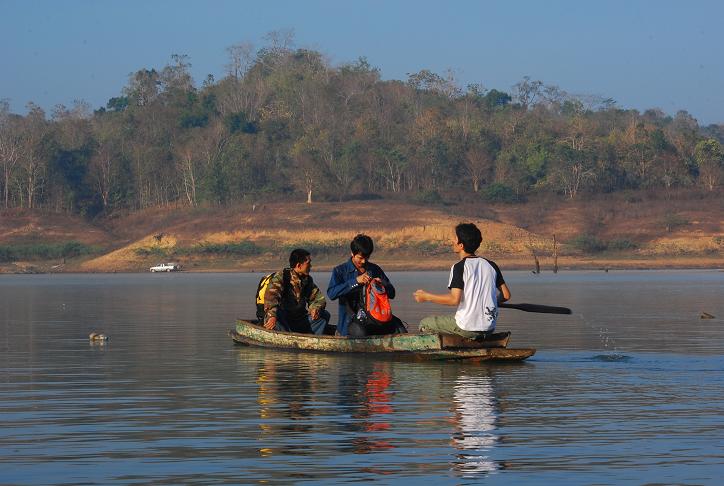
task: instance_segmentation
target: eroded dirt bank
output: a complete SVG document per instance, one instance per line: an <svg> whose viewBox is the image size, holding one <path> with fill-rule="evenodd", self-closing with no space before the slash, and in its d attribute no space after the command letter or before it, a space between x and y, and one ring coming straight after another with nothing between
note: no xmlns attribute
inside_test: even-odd
<svg viewBox="0 0 724 486"><path fill-rule="evenodd" d="M126 272L147 271L150 265L166 260L178 262L188 271L260 271L279 268L292 248L305 247L313 252L316 270L326 270L347 256L349 240L359 231L373 236L376 246L375 259L391 270L447 269L454 258L448 247L453 225L464 220L478 223L485 237L480 252L511 269L534 269L536 256L542 271L553 270L555 252L560 269L693 268L724 268L724 234L722 230L722 202L717 199L667 202L644 201L622 197L579 202L545 201L516 205L459 205L430 207L383 200L307 204L281 202L222 208L156 208L94 221L56 213L19 210L0 212L0 270L4 272ZM59 245L76 242L80 253L65 257L13 258L13 251L44 245ZM557 239L554 253L553 236Z"/></svg>

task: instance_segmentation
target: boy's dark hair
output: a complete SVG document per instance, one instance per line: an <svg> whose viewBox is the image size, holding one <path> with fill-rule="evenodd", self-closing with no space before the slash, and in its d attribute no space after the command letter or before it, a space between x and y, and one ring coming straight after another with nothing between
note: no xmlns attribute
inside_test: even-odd
<svg viewBox="0 0 724 486"><path fill-rule="evenodd" d="M475 224L469 223L460 223L455 228L455 232L459 243L462 244L465 251L471 254L476 252L482 241L482 234Z"/></svg>
<svg viewBox="0 0 724 486"><path fill-rule="evenodd" d="M374 245L372 239L368 236L364 234L357 234L351 242L350 247L353 255L360 254L367 258L373 253L374 249Z"/></svg>
<svg viewBox="0 0 724 486"><path fill-rule="evenodd" d="M299 248L293 250L290 255L289 260L290 268L294 268L297 264L301 264L305 262L311 253L304 249Z"/></svg>

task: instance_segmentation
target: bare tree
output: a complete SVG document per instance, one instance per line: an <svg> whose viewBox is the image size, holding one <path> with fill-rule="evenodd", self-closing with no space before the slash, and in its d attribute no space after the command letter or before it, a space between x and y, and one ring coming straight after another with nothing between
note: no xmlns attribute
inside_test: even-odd
<svg viewBox="0 0 724 486"><path fill-rule="evenodd" d="M117 164L117 160L120 156L121 151L119 145L122 138L120 135L120 127L113 123L112 119L102 117L93 120L94 137L96 141L96 148L94 153L90 160L89 173L97 192L101 198L103 208L107 209L110 203L110 197L114 182L114 175Z"/></svg>
<svg viewBox="0 0 724 486"><path fill-rule="evenodd" d="M379 157L384 161L385 167L383 172L386 185L386 189L392 192L401 192L403 179L406 170L408 166L408 159L398 147L394 147L391 149L382 149L378 151Z"/></svg>
<svg viewBox="0 0 724 486"><path fill-rule="evenodd" d="M194 207L197 205L196 186L196 180L194 166L194 157L192 149L187 145L179 150L179 155L177 165L182 176L185 195L190 206Z"/></svg>
<svg viewBox="0 0 724 486"><path fill-rule="evenodd" d="M476 147L468 150L465 154L463 165L472 182L473 186L474 192L478 192L480 188L481 183L485 181L486 177L485 176L491 172L493 167L492 162L493 162L492 158L487 150L480 147Z"/></svg>
<svg viewBox="0 0 724 486"><path fill-rule="evenodd" d="M3 196L5 209L9 207L9 201L11 180L19 160L23 142L20 128L17 122L9 111L9 102L6 100L0 100L0 165L2 166L3 186Z"/></svg>
<svg viewBox="0 0 724 486"><path fill-rule="evenodd" d="M294 41L295 33L293 28L286 28L268 32L263 39L267 41L271 44L271 48L275 50L289 51L294 45Z"/></svg>
<svg viewBox="0 0 724 486"><path fill-rule="evenodd" d="M90 162L90 170L91 176L94 180L97 191L101 198L104 210L109 206L112 183L112 164L114 155L108 143L100 143Z"/></svg>
<svg viewBox="0 0 724 486"><path fill-rule="evenodd" d="M290 153L296 162L300 170L296 174L297 176L295 182L303 188L307 196L307 204L312 204L313 200L313 192L318 186L323 162L320 160L321 156L316 149L315 144L314 135L311 131L307 131L304 135L299 138L292 147Z"/></svg>
<svg viewBox="0 0 724 486"><path fill-rule="evenodd" d="M193 80L189 70L191 69L190 57L185 54L171 54L172 63L163 68L159 77L160 82L163 87L164 91L177 90L183 92L188 92L193 90Z"/></svg>
<svg viewBox="0 0 724 486"><path fill-rule="evenodd" d="M253 63L255 49L253 44L249 42L244 42L227 47L226 50L229 56L229 62L226 66L228 74L238 81L246 74Z"/></svg>
<svg viewBox="0 0 724 486"><path fill-rule="evenodd" d="M565 192L570 199L574 199L579 191L583 182L587 180L595 177L595 173L591 168L586 168L583 162L579 161L574 161L555 171Z"/></svg>
<svg viewBox="0 0 724 486"><path fill-rule="evenodd" d="M555 164L551 171L552 178L557 186L563 189L564 193L572 200L576 197L583 184L587 181L595 178L596 174L593 169L589 154L581 150L577 150L562 144L558 146L552 161Z"/></svg>
<svg viewBox="0 0 724 486"><path fill-rule="evenodd" d="M30 210L35 207L35 203L38 190L42 187L46 167L42 155L42 140L46 133L47 128L47 124L44 111L39 107L31 103L28 106L29 112L24 121L23 131L25 135L23 138L23 142L19 159L19 168L21 180L19 184L23 191L25 196L27 206Z"/></svg>
<svg viewBox="0 0 724 486"><path fill-rule="evenodd" d="M559 88L558 86L552 85L548 85L543 87L540 96L544 103L550 107L559 108L568 97L567 93Z"/></svg>
<svg viewBox="0 0 724 486"><path fill-rule="evenodd" d="M197 160L199 157L199 152L205 152L208 158L214 158L208 147L204 150L200 150L202 146L197 138L193 137L187 140L175 148L176 165L177 169L181 176L185 196L188 203L191 207L196 207L198 203L197 196L197 175L198 171L197 164ZM210 163L207 159L207 164Z"/></svg>
<svg viewBox="0 0 724 486"><path fill-rule="evenodd" d="M513 86L516 100L526 109L533 105L538 97L541 95L543 85L542 81L536 80L531 80L530 76L525 76L522 80Z"/></svg>

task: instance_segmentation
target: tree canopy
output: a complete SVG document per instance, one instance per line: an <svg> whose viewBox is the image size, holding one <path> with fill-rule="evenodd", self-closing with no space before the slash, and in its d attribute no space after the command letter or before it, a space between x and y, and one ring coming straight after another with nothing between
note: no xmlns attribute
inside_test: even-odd
<svg viewBox="0 0 724 486"><path fill-rule="evenodd" d="M210 76L198 87L191 76L189 56L175 53L163 69L143 68L130 75L126 88L93 113L85 103L56 107L50 116L33 104L24 116L11 114L6 102L0 103L0 193L4 207L44 208L90 215L162 205L226 204L270 194L298 195L309 202L381 193L414 199L434 193L486 198L492 194L514 200L536 192L552 192L574 199L584 193L617 191L627 189L686 187L714 191L720 189L724 171L724 125L702 127L684 110L671 117L656 109L641 112L617 107L614 100L590 96L575 96L526 76L508 92L471 85L463 89L450 72L439 74L423 69L404 80L387 80L364 58L335 67L318 51L294 48L291 36L276 32L260 50L244 43L229 48L228 75L217 81Z"/></svg>

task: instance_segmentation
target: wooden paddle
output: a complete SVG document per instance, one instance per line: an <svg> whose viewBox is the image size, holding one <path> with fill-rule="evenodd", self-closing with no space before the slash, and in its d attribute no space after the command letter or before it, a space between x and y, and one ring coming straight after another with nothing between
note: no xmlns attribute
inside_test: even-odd
<svg viewBox="0 0 724 486"><path fill-rule="evenodd" d="M571 309L564 307L550 306L534 304L524 303L517 304L505 303L500 303L497 307L504 308L508 308L515 309L527 312L541 313L560 314L570 314L572 313Z"/></svg>

